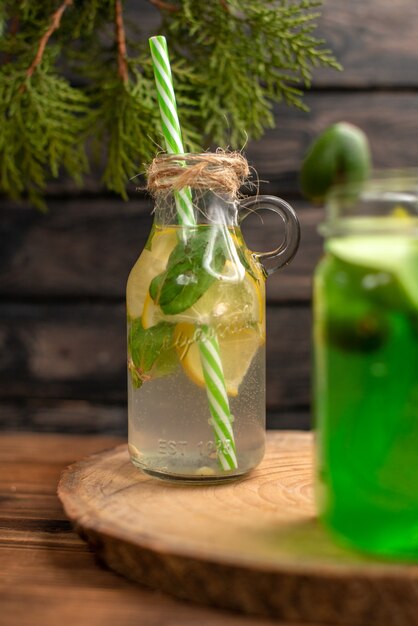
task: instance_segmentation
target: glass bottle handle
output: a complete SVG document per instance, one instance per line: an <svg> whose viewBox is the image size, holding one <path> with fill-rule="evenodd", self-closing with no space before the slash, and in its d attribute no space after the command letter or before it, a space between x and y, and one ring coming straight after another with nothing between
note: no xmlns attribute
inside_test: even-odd
<svg viewBox="0 0 418 626"><path fill-rule="evenodd" d="M271 259L277 259L276 265L271 268L264 268L267 274L270 275L280 268L287 264L292 260L296 253L300 242L300 224L294 209L285 201L274 196L264 195L248 198L240 203L239 222L242 223L250 213L258 212L262 210L270 210L276 213L282 218L285 228L284 238L279 247L270 251L262 252L257 252L253 251L253 254L261 261Z"/></svg>

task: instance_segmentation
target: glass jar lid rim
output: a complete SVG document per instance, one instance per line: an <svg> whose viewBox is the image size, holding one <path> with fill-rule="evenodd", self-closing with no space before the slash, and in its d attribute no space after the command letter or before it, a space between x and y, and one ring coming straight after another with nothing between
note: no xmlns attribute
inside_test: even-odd
<svg viewBox="0 0 418 626"><path fill-rule="evenodd" d="M355 181L340 183L333 186L326 195L325 204L342 199L352 193L373 193L374 190L388 190L405 189L409 188L415 191L418 197L418 168L400 168L398 169L381 169L374 170L369 178L361 181Z"/></svg>

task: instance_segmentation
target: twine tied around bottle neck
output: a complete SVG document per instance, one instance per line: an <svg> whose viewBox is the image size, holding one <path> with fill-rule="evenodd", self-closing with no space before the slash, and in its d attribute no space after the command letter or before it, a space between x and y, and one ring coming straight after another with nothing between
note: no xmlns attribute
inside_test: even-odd
<svg viewBox="0 0 418 626"><path fill-rule="evenodd" d="M238 152L229 152L219 151L214 153L208 153L175 155L163 154L154 158L147 171L147 189L154 197L159 196L188 187L193 189L210 190L229 194L235 198L238 194L240 188L249 177L250 171L247 160Z"/></svg>

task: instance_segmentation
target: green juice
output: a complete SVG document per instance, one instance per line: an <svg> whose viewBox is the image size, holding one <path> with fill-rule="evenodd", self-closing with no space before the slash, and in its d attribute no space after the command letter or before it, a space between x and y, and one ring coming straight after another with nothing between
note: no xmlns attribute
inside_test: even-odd
<svg viewBox="0 0 418 626"><path fill-rule="evenodd" d="M418 558L418 240L405 234L381 234L340 236L327 240L327 253L317 269L315 280L315 407L318 432L318 497L322 518L333 531L349 542L365 551L404 558Z"/></svg>

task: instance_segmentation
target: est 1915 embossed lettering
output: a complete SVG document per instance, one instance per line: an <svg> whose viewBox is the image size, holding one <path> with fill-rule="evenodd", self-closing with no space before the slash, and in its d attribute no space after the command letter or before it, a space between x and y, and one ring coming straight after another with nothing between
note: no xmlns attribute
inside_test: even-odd
<svg viewBox="0 0 418 626"><path fill-rule="evenodd" d="M223 454L230 452L231 448L231 440L225 439L227 440L215 442L211 440L205 442L201 440L196 446L201 457L216 458L221 451ZM158 439L158 450L160 455L165 456L185 456L189 442L185 441Z"/></svg>

